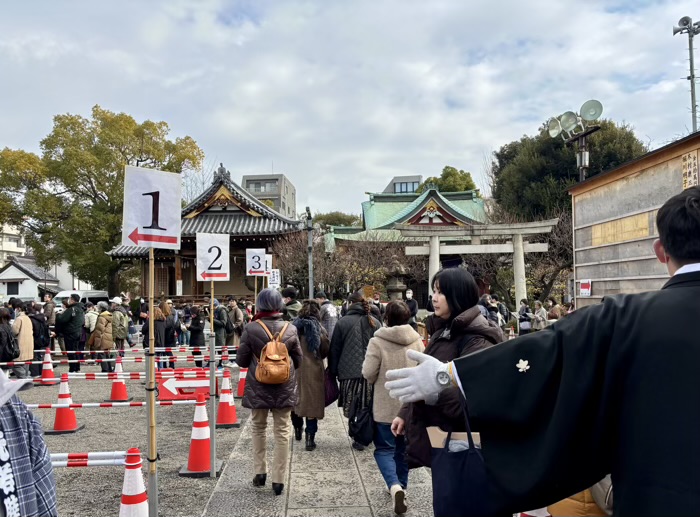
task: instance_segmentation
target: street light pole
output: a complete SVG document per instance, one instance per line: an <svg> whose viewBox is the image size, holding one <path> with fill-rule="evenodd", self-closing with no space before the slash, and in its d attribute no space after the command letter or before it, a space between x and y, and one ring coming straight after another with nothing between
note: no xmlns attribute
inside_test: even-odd
<svg viewBox="0 0 700 517"><path fill-rule="evenodd" d="M693 23L692 18L685 16L679 20L678 25L673 30L673 35L685 33L688 33L689 57L689 66L690 74L687 78L690 82L692 122L692 128L693 132L697 132L697 106L695 86L696 76L695 78L694 55L694 36L700 34L700 22Z"/></svg>
<svg viewBox="0 0 700 517"><path fill-rule="evenodd" d="M312 217L310 207L306 207L308 240L308 273L309 277L308 294L308 298L311 299L314 297L314 291L313 287L314 283L313 270L313 230Z"/></svg>

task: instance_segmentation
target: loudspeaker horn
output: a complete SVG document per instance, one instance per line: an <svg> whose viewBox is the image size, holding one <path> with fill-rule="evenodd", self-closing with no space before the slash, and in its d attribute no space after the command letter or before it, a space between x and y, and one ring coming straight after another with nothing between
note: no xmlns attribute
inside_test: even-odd
<svg viewBox="0 0 700 517"><path fill-rule="evenodd" d="M686 28L692 25L692 18L688 16L684 16L679 20L678 25L682 28Z"/></svg>
<svg viewBox="0 0 700 517"><path fill-rule="evenodd" d="M562 128L560 123L558 119L552 117L548 124L548 130L550 137L555 138L562 133Z"/></svg>
<svg viewBox="0 0 700 517"><path fill-rule="evenodd" d="M574 128L578 125L578 118L576 114L571 111L567 111L560 117L560 121L562 129L570 134Z"/></svg>
<svg viewBox="0 0 700 517"><path fill-rule="evenodd" d="M602 103L594 99L592 99L587 101L581 106L580 111L581 118L586 121L591 122L597 120L602 115L603 111L603 107Z"/></svg>

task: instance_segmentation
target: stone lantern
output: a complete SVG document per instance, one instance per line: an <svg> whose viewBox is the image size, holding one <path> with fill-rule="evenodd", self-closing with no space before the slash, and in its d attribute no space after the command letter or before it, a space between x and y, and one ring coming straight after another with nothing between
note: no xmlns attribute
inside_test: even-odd
<svg viewBox="0 0 700 517"><path fill-rule="evenodd" d="M393 300L402 300L407 287L405 280L408 275L406 273L406 269L400 262L397 256L395 254L391 259L391 264L387 273L386 291L390 301Z"/></svg>

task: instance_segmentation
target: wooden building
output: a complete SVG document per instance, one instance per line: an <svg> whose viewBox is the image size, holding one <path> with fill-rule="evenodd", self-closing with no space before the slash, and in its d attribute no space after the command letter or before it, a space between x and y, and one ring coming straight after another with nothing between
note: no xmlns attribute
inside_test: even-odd
<svg viewBox="0 0 700 517"><path fill-rule="evenodd" d="M195 299L203 297L209 290L210 283L196 277L196 234L201 233L221 233L230 235L230 261L231 280L227 282L217 282L215 296L233 295L238 297L254 295L254 278L245 276L245 249L250 248L265 248L269 253L274 240L285 235L303 230L303 222L287 218L269 208L231 180L230 173L222 166L216 172L210 187L182 210L181 237L181 249L177 251L155 249L155 296L160 297ZM147 293L148 279L148 248L122 245L114 248L107 254L114 260L141 260L142 267L141 284L141 293Z"/></svg>
<svg viewBox="0 0 700 517"><path fill-rule="evenodd" d="M659 236L655 224L656 213L666 200L687 188L698 184L698 163L700 151L700 131L655 150L619 167L599 174L571 188L573 211L574 249L574 288L577 308L597 303L605 296L620 293L635 293L659 289L669 279L665 265L658 262L652 249L652 243Z"/></svg>

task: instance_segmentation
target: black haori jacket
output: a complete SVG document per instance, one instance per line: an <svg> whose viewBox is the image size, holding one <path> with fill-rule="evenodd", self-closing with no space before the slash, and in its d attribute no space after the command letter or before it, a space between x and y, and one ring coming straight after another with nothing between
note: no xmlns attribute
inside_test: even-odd
<svg viewBox="0 0 700 517"><path fill-rule="evenodd" d="M700 321L700 271L673 276L660 291L607 297L599 304L578 310L540 332L536 332L457 360L455 364L465 394L474 431L480 431L484 457L492 480L492 496L508 513L546 506L593 485L607 474L612 473L615 515L681 516L700 515L700 386L698 378L700 363L700 335L696 324Z"/></svg>

